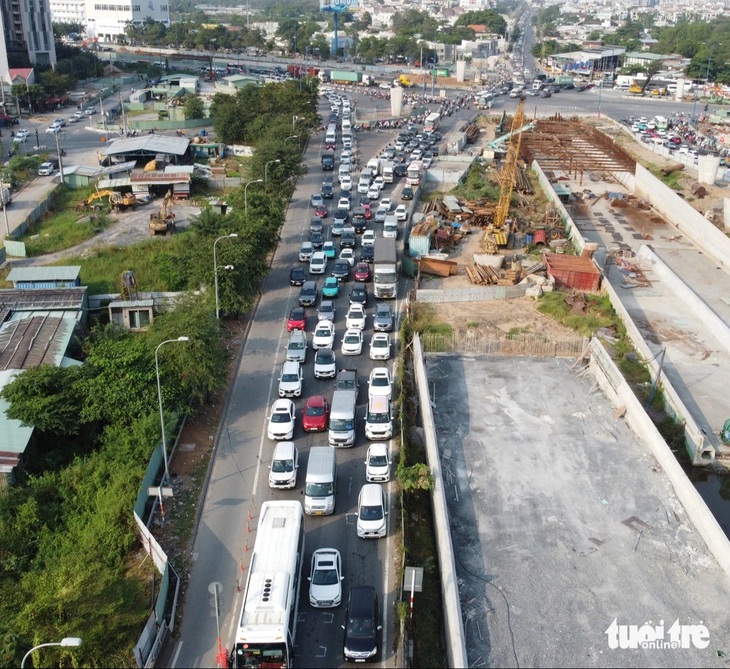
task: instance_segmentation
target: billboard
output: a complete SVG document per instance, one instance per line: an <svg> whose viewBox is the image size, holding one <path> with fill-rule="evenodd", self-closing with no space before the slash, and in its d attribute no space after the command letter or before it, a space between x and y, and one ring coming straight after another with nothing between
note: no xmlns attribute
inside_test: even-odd
<svg viewBox="0 0 730 669"><path fill-rule="evenodd" d="M320 0L320 11L339 13L349 11L353 11L359 9L359 0Z"/></svg>

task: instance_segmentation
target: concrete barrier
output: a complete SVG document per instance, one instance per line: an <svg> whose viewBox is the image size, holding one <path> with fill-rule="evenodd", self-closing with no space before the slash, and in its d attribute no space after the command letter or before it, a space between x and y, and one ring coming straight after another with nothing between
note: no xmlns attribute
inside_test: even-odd
<svg viewBox="0 0 730 669"><path fill-rule="evenodd" d="M442 588L442 603L444 615L444 627L448 667L467 667L467 654L459 595L453 546L451 538L449 518L435 428L420 337L416 334L413 340L413 354L414 368L422 425L425 436L426 450L429 469L434 481L432 496L434 527Z"/></svg>
<svg viewBox="0 0 730 669"><path fill-rule="evenodd" d="M474 286L457 289L417 289L416 294L416 302L425 303L464 302L483 301L523 297L531 284L518 284L510 286Z"/></svg>
<svg viewBox="0 0 730 669"><path fill-rule="evenodd" d="M727 268L730 264L730 239L674 191L664 184L645 168L637 163L635 177L635 194L645 199L661 214L685 236L722 267Z"/></svg>
<svg viewBox="0 0 730 669"><path fill-rule="evenodd" d="M669 479L689 518L702 537L710 551L726 574L730 577L730 542L717 521L696 489L690 481L665 441L602 345L595 337L590 343L590 367L599 385L616 406L626 406L625 418L634 433L648 445L653 455Z"/></svg>
<svg viewBox="0 0 730 669"><path fill-rule="evenodd" d="M636 257L645 263L650 263L652 270L681 302L703 323L708 330L722 345L730 353L730 327L679 277L657 256L649 245L642 244Z"/></svg>

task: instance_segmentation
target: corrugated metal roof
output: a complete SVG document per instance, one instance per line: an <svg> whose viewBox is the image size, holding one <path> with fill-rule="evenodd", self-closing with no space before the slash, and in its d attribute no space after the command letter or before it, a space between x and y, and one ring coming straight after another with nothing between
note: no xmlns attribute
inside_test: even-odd
<svg viewBox="0 0 730 669"><path fill-rule="evenodd" d="M141 300L118 301L114 301L109 303L109 308L125 308L146 307L150 307L154 306L154 300L150 299L139 299Z"/></svg>
<svg viewBox="0 0 730 669"><path fill-rule="evenodd" d="M9 407L8 401L0 397L0 472L9 473L18 462L19 456L23 454L26 449L34 428L33 426L24 426L19 420L9 418L6 413ZM0 391L13 380L20 370L0 371Z"/></svg>
<svg viewBox="0 0 730 669"><path fill-rule="evenodd" d="M86 287L70 287L66 288L24 289L0 289L0 304L2 309L15 312L22 310L80 310L83 306L86 291ZM0 317L0 323L6 319Z"/></svg>
<svg viewBox="0 0 730 669"><path fill-rule="evenodd" d="M132 173L130 177L131 183L159 183L163 184L180 183L189 183L191 180L191 173L183 172L167 172L159 171L145 172L140 170Z"/></svg>
<svg viewBox="0 0 730 669"><path fill-rule="evenodd" d="M194 165L167 165L164 169L164 174L182 174L186 173L191 174L193 173L195 168Z"/></svg>
<svg viewBox="0 0 730 669"><path fill-rule="evenodd" d="M95 168L83 165L72 165L70 166L64 166L63 171L63 176L69 176L74 174L78 174L82 176L92 177L96 175L98 170Z"/></svg>
<svg viewBox="0 0 730 669"><path fill-rule="evenodd" d="M11 282L28 281L51 281L55 280L74 281L79 277L81 266L41 266L39 267L21 267L13 268L8 275L7 280Z"/></svg>
<svg viewBox="0 0 730 669"><path fill-rule="evenodd" d="M71 317L32 316L32 317L8 322L0 326L0 370L20 370L47 364L57 366L62 363L77 321Z"/></svg>
<svg viewBox="0 0 730 669"><path fill-rule="evenodd" d="M107 179L101 179L98 183L98 187L101 189L106 189L124 187L131 185L131 181L130 177L123 177L125 178Z"/></svg>
<svg viewBox="0 0 730 669"><path fill-rule="evenodd" d="M97 170L97 175L111 175L126 171L131 172L134 168L136 164L136 161L125 161L127 162L113 164L107 167L99 168Z"/></svg>
<svg viewBox="0 0 730 669"><path fill-rule="evenodd" d="M174 137L162 135L146 135L146 136L116 139L108 145L102 150L102 155L119 155L144 151L154 154L164 154L181 155L185 154L190 143L190 139L183 137Z"/></svg>

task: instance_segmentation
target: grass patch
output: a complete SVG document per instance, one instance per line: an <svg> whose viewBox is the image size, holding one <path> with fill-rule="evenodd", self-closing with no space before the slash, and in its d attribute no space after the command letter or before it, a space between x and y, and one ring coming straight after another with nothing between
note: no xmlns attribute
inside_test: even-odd
<svg viewBox="0 0 730 669"><path fill-rule="evenodd" d="M537 311L547 316L585 336L591 337L599 328L614 326L616 322L616 317L608 296L585 295L586 303L585 313L577 313L565 300L565 294L559 291L545 293L541 299Z"/></svg>
<svg viewBox="0 0 730 669"><path fill-rule="evenodd" d="M429 304L416 303L413 306L411 323L410 324L411 331L417 331L423 333L430 333L446 335L453 335L453 326L438 320L435 309Z"/></svg>
<svg viewBox="0 0 730 669"><path fill-rule="evenodd" d="M500 193L499 187L489 182L487 175L487 170L482 166L475 163L470 168L464 183L451 190L452 194L461 196L468 200L472 200L487 199L493 201L498 201Z"/></svg>
<svg viewBox="0 0 730 669"><path fill-rule="evenodd" d="M93 187L75 190L62 186L54 191L48 213L30 227L28 233L19 239L26 243L26 253L31 257L68 249L92 237L109 224L109 220L105 213L85 212L76 212L76 205L80 200L88 198L94 191Z"/></svg>
<svg viewBox="0 0 730 669"><path fill-rule="evenodd" d="M169 237L152 238L127 247L104 246L99 248L90 256L66 258L56 264L69 265L77 264L82 266L84 284L88 286L89 294L119 292L121 286L120 282L122 271L134 270L139 290L147 292L179 290L179 273L175 261L181 247L185 242L186 235L182 233Z"/></svg>

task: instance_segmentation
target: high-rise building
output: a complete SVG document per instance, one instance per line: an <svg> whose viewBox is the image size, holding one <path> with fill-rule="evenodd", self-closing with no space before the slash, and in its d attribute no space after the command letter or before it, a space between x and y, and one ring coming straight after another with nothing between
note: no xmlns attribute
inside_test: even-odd
<svg viewBox="0 0 730 669"><path fill-rule="evenodd" d="M49 4L49 0L0 0L0 20L2 24L0 39L0 50L6 57L0 59L3 68L8 63L10 67L21 67L26 64L47 65L56 66L56 56ZM4 69L3 74L8 70Z"/></svg>
<svg viewBox="0 0 730 669"><path fill-rule="evenodd" d="M86 0L49 0L51 14L53 22L75 23L85 24L85 14Z"/></svg>
<svg viewBox="0 0 730 669"><path fill-rule="evenodd" d="M128 25L142 25L148 17L154 21L163 23L169 27L170 23L169 0L131 0L131 4L103 4L98 0L86 0L86 37L97 38L101 41L114 41L116 37L125 35L125 30Z"/></svg>

